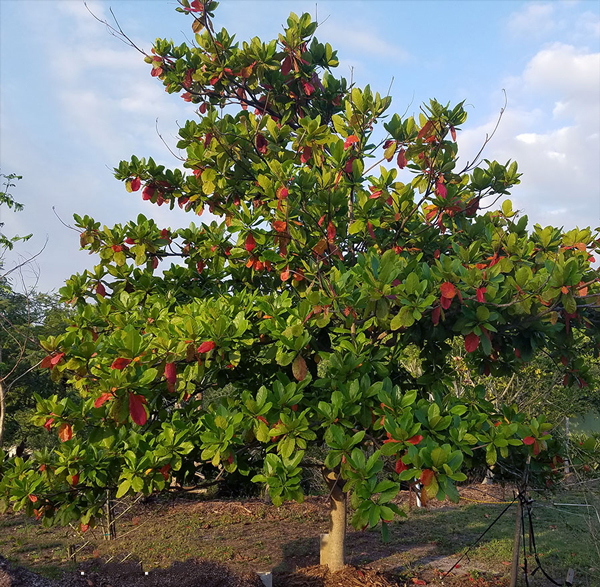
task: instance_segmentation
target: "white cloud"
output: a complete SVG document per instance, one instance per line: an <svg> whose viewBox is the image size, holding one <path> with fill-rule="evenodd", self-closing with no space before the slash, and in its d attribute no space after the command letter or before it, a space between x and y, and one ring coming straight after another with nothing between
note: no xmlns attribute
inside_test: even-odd
<svg viewBox="0 0 600 587"><path fill-rule="evenodd" d="M555 44L538 52L528 63L521 75L511 81L511 103L500 124L498 131L484 153L485 158L498 160L503 163L510 159L516 160L523 175L521 185L512 190L515 207L528 214L531 222L569 227L590 225L594 228L600 225L600 91L600 54L577 49L569 45ZM496 121L496 115L479 128L467 130L460 138L461 148L473 157L486 133L491 133Z"/></svg>
<svg viewBox="0 0 600 587"><path fill-rule="evenodd" d="M564 1L526 3L522 8L511 13L506 22L506 26L510 35L516 38L540 40L552 36L556 39L560 37L564 41L586 45L595 41L600 35L600 17L592 11L581 11L578 2Z"/></svg>
<svg viewBox="0 0 600 587"><path fill-rule="evenodd" d="M524 9L512 13L508 19L508 28L511 33L517 35L540 36L551 32L556 26L554 5L550 4L534 3L528 3Z"/></svg>
<svg viewBox="0 0 600 587"><path fill-rule="evenodd" d="M320 30L320 41L328 40L334 47L339 48L338 53L349 53L379 56L391 61L404 62L410 58L410 53L398 45L389 42L381 38L381 34L368 29L364 23L360 23L360 27L357 23L352 24L346 23L342 26L327 22L322 25L322 30Z"/></svg>

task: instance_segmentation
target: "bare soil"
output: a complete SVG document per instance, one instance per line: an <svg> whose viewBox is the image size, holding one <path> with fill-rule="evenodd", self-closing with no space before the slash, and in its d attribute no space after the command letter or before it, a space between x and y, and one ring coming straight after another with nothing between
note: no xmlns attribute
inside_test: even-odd
<svg viewBox="0 0 600 587"><path fill-rule="evenodd" d="M0 558L0 587L212 587L263 587L257 572L272 571L274 587L402 587L418 585L453 587L507 587L510 554L500 553L495 541L484 542L479 549L455 567L461 552L475 540L512 498L512 493L499 487L474 485L461 488L461 505L432 501L423 509L415 509L408 492L401 492L396 502L411 512L407 519L390 525L390 541L384 544L379 531L358 532L349 527L346 545L348 567L337 574L315 564L319 559L319 535L328 530L328 503L326 497L308 497L303 504L289 503L277 508L259 499L238 501L173 499L160 498L138 503L119 518L117 540L104 541L100 527L83 535L55 528L48 529L14 514L0 516L0 553L12 557L12 570L6 570L6 561ZM501 535L513 532L514 514L508 512ZM66 561L66 547L69 543L77 552L75 561ZM35 578L16 564L24 565L47 576ZM536 574L536 587L545 585ZM24 526L27 543L20 537ZM466 505L477 506L461 512Z"/></svg>

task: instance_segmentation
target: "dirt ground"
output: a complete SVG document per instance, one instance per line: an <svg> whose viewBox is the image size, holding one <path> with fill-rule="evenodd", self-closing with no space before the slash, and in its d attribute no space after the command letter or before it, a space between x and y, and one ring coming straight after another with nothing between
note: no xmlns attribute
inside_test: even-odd
<svg viewBox="0 0 600 587"><path fill-rule="evenodd" d="M485 556L486 544L476 556L467 557L455 568L461 550L473 542L513 497L511 492L500 487L474 486L461 488L462 506L432 500L425 509L416 510L408 492L401 492L397 502L411 511L409 519L390 525L390 541L384 544L378 531L357 532L349 528L346 544L347 568L334 574L315 564L319 559L319 535L328 529L327 497L310 497L302 504L288 503L277 509L259 499L228 501L214 500L192 501L188 499L138 501L119 518L117 540L104 541L99 527L73 539L72 531L68 542L78 552L75 561L65 562L65 542L57 542L59 530L33 526L26 532L31 542L34 535L39 549L30 548L17 559L11 550L11 558L47 576L37 578L13 564L10 571L5 560L0 558L0 587L263 587L256 572L273 571L273 587L404 587L418 585L453 587L507 587L510 555ZM471 504L482 505L464 517L459 508ZM0 554L4 554L9 541L0 541ZM17 516L14 517L13 533L17 544ZM52 565L55 572L50 576L44 571ZM536 575L536 587L545 585ZM506 523L514 528L513 515ZM490 551L497 548L490 542Z"/></svg>

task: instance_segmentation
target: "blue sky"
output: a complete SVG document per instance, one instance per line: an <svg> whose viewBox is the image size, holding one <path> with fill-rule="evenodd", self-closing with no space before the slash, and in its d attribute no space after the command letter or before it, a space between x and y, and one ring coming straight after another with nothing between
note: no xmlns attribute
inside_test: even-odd
<svg viewBox="0 0 600 587"><path fill-rule="evenodd" d="M357 82L385 94L392 78L393 111L417 113L420 104L430 98L455 103L465 99L470 117L459 136L461 158L471 158L493 127L507 91L509 106L485 156L503 161L516 158L524 175L513 195L515 206L529 215L531 222L569 227L600 226L600 3L594 0L535 2L493 0L445 1L341 1L318 1L319 39L331 43L340 58L338 73ZM13 195L27 207L19 215L2 210L6 234L34 232L34 238L4 259L7 270L23 255L35 254L48 238L48 246L24 276L30 286L36 278L40 291L58 289L71 274L92 266L94 258L79 250L78 234L62 225L51 209L69 224L73 213L90 215L106 225L127 221L141 212L156 219L161 226L179 227L193 220L187 214L155 207L130 194L112 177L111 169L132 154L151 157L171 167L177 163L156 135L155 120L165 140L173 146L178 123L194 116L193 106L165 93L139 54L118 41L93 19L79 0L0 0L0 165L3 172L24 175ZM190 19L176 13L174 0L98 0L87 3L96 15L109 19L111 6L127 34L148 51L156 37L172 38L179 43L190 37ZM315 2L295 1L224 0L218 9L215 24L236 33L238 39L275 38L290 11L315 13Z"/></svg>

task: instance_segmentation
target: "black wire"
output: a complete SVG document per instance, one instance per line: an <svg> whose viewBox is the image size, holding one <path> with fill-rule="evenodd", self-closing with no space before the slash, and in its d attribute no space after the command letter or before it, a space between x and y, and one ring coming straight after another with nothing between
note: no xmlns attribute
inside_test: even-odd
<svg viewBox="0 0 600 587"><path fill-rule="evenodd" d="M472 550L485 535L498 521L515 502L518 498L514 498L495 519L477 539L468 548L463 554L449 570L445 573L441 579L442 580L451 572L455 569L458 564L467 556L470 550Z"/></svg>
<svg viewBox="0 0 600 587"><path fill-rule="evenodd" d="M552 578L548 574L544 569L539 558L535 542L535 537L532 518L531 507L532 500L529 500L527 510L529 521L529 527L530 539L533 547L533 551L537 565L536 569L532 573L532 575L539 569L546 578L548 580L555 585L562 587L562 583L559 583Z"/></svg>

